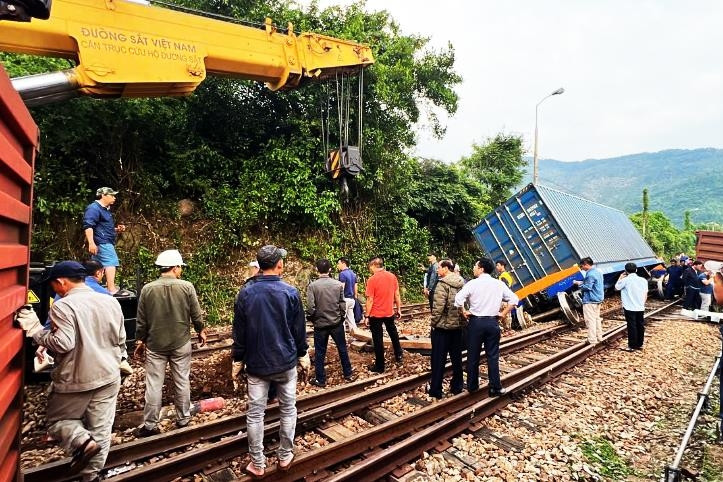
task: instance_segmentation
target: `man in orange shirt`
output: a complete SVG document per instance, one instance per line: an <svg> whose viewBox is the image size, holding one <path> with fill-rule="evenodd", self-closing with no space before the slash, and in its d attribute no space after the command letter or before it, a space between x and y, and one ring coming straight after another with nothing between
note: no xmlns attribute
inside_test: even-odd
<svg viewBox="0 0 723 482"><path fill-rule="evenodd" d="M366 295L365 318L371 330L376 362L368 367L371 372L380 373L385 371L384 358L384 351L382 323L385 327L393 345L396 362L401 363L403 354L395 322L395 318L401 317L401 299L398 282L395 275L385 270L382 257L377 256L369 260L369 269L372 274L366 285Z"/></svg>

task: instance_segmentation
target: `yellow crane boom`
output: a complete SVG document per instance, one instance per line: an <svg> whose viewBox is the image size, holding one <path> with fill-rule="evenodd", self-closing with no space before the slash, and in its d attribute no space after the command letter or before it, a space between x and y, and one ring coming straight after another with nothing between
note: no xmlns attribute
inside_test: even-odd
<svg viewBox="0 0 723 482"><path fill-rule="evenodd" d="M67 58L77 62L74 69L56 75L63 76L61 81L85 94L100 97L146 97L190 94L204 80L207 74L227 76L264 82L273 90L298 86L304 79L329 78L340 72L360 69L375 62L368 46L345 40L312 33L295 34L290 23L286 32L280 32L267 18L263 29L124 0L53 0L49 20L35 18L28 22L0 22L0 50L4 51Z"/></svg>

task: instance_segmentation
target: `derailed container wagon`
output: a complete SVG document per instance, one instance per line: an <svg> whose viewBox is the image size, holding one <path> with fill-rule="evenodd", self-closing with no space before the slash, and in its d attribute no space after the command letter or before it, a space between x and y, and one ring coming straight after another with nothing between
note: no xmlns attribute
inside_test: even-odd
<svg viewBox="0 0 723 482"><path fill-rule="evenodd" d="M541 310L558 303L558 295L567 292L573 285L573 281L583 277L576 264L583 257L590 256L603 274L606 287L612 286L627 262L635 262L641 270L657 265L660 261L629 219L622 211L567 193L537 184L529 184L484 218L472 231L486 254L494 260L505 260L514 281L512 288L524 302L526 309Z"/></svg>
<svg viewBox="0 0 723 482"><path fill-rule="evenodd" d="M20 429L22 421L23 369L23 330L13 325L14 312L26 303L27 295L31 216L33 165L37 150L39 131L17 92L13 89L5 72L0 66L0 381L0 473L0 481L19 480Z"/></svg>

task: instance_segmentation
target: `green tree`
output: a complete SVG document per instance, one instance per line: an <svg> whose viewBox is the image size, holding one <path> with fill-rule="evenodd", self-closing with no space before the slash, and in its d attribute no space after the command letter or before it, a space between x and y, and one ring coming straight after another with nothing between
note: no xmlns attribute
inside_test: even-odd
<svg viewBox="0 0 723 482"><path fill-rule="evenodd" d="M411 186L408 213L429 230L432 237L432 244L435 248L452 256L461 247L472 241L471 228L478 223L490 206L484 203L485 195L484 187L478 182L464 175L458 165L452 165L433 160L421 160L415 167L415 173Z"/></svg>
<svg viewBox="0 0 723 482"><path fill-rule="evenodd" d="M525 171L526 163L523 158L524 150L521 136L500 133L493 138L489 139L482 145L474 144L472 154L462 159L460 163L465 173L482 184L486 188L487 202L492 206L496 206L504 202L512 193L512 189L521 182Z"/></svg>
<svg viewBox="0 0 723 482"><path fill-rule="evenodd" d="M647 227L647 235L646 240L656 254L664 259L668 259L679 252L693 252L695 245L695 237L694 233L679 230L662 212L656 211L648 213ZM641 234L643 233L643 212L630 215L631 220Z"/></svg>
<svg viewBox="0 0 723 482"><path fill-rule="evenodd" d="M228 264L235 249L249 249L260 240L288 239L306 259L319 252L351 254L356 263L378 252L386 257L389 265L409 280L416 278L416 267L432 241L430 230L413 216L414 179L421 174L417 162L406 154L415 142L414 128L421 118L429 118L432 131L442 133L444 128L434 111L453 113L457 107L456 85L462 80L454 69L454 51L451 46L438 50L430 49L428 37L404 34L387 12L365 12L363 3L321 10L315 3L305 10L279 0L231 2L192 0L185 5L240 18L261 20L267 15L278 20L294 22L296 30L307 30L368 43L373 49L377 63L364 71L364 171L352 185L353 198L346 205L339 200L338 187L323 174L321 107L335 86L309 85L295 91L271 92L259 83L221 78L208 78L190 98L96 100L87 98L31 109L41 131L43 148L36 163L33 257L38 258L83 256L80 216L96 187L108 184L121 189L117 217L132 226L119 246L123 269L133 273L135 262L147 262L149 253L173 245L192 255L194 268L189 270L210 313L218 313L219 294L228 292L216 267ZM16 75L68 68L68 62L5 54L1 60ZM180 218L175 209L176 202L187 197L199 207L190 218Z"/></svg>

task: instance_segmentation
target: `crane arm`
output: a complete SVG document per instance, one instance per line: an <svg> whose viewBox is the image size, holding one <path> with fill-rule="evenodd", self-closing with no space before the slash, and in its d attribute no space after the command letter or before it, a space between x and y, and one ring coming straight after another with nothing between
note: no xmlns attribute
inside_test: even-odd
<svg viewBox="0 0 723 482"><path fill-rule="evenodd" d="M257 28L124 0L53 0L49 20L33 18L28 22L0 22L0 50L70 59L76 62L77 67L60 75L83 94L99 97L146 97L190 94L204 80L207 74L233 77L263 82L272 90L297 87L304 79L320 79L333 77L336 73L360 69L375 62L369 46L313 33L294 34L291 23L286 33L279 32L267 18L264 28Z"/></svg>

